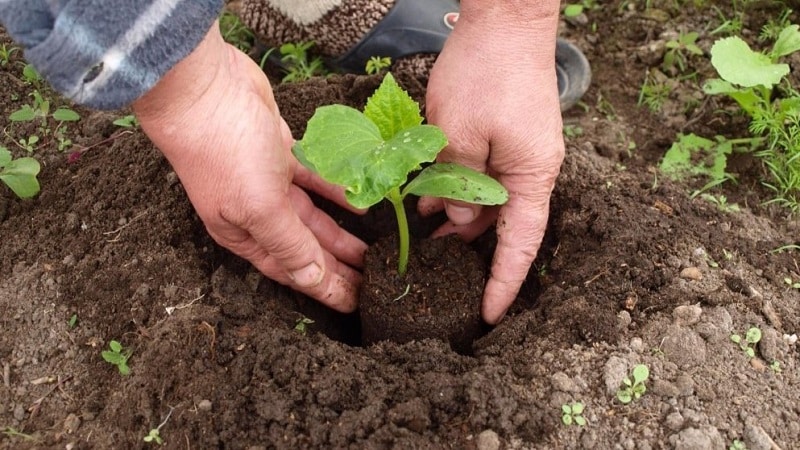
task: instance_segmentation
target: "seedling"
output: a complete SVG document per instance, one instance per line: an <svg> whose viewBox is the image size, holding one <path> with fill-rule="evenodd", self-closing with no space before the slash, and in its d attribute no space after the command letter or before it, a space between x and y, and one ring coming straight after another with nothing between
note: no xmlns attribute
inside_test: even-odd
<svg viewBox="0 0 800 450"><path fill-rule="evenodd" d="M648 72L645 77L645 79L640 89L638 100L637 102L638 106L645 105L651 112L656 113L661 111L665 102L669 97L671 89L667 84L653 76Z"/></svg>
<svg viewBox="0 0 800 450"><path fill-rule="evenodd" d="M726 180L731 180L735 179L733 175L726 172L728 156L733 152L734 145L739 141L728 140L719 136L715 141L692 134L685 135L680 134L677 140L666 153L659 166L660 170L671 178L678 180L698 176L705 176L718 184Z"/></svg>
<svg viewBox="0 0 800 450"><path fill-rule="evenodd" d="M770 180L762 183L775 192L776 197L773 201L794 210L799 209L800 193L800 95L790 86L780 91L779 87L790 72L789 64L779 63L779 59L800 50L800 26L791 24L781 31L771 50L760 52L752 50L744 40L735 36L718 40L711 49L712 63L721 78L706 81L703 87L705 93L712 95L725 95L733 99L751 119L750 132L756 136L751 140L760 147L754 154L761 158L770 174ZM784 95L775 96L776 92Z"/></svg>
<svg viewBox="0 0 800 450"><path fill-rule="evenodd" d="M23 68L22 75L23 81L28 84L32 85L38 88L41 84L42 80L42 77L34 67L33 65L29 64L25 64Z"/></svg>
<svg viewBox="0 0 800 450"><path fill-rule="evenodd" d="M777 374L782 372L782 369L780 361L776 360L774 360L770 363L769 367L773 372Z"/></svg>
<svg viewBox="0 0 800 450"><path fill-rule="evenodd" d="M730 337L731 341L739 345L740 347L749 358L755 358L755 347L760 340L761 340L762 334L761 330L757 327L750 327L746 333L744 339L738 334L732 334Z"/></svg>
<svg viewBox="0 0 800 450"><path fill-rule="evenodd" d="M585 11L591 10L595 10L600 8L600 6L596 0L581 0L580 3L567 3L563 10L564 17L571 18L576 17L580 15Z"/></svg>
<svg viewBox="0 0 800 450"><path fill-rule="evenodd" d="M787 8L783 10L781 14L776 18L774 17L770 17L760 31L758 39L761 41L772 41L778 38L782 30L791 25L790 16L792 14L792 10Z"/></svg>
<svg viewBox="0 0 800 450"><path fill-rule="evenodd" d="M381 71L390 67L392 62L390 57L384 57L372 56L367 62L365 68L365 72L371 75L380 73Z"/></svg>
<svg viewBox="0 0 800 450"><path fill-rule="evenodd" d="M17 437L22 439L26 441L30 441L35 440L34 436L22 432L12 427L7 427L1 432L5 435L10 438Z"/></svg>
<svg viewBox="0 0 800 450"><path fill-rule="evenodd" d="M78 321L78 317L77 314L73 314L68 321L68 327L71 329L76 327Z"/></svg>
<svg viewBox="0 0 800 450"><path fill-rule="evenodd" d="M800 280L798 281L793 280L791 277L785 277L784 280L788 287L792 289L800 289Z"/></svg>
<svg viewBox="0 0 800 450"><path fill-rule="evenodd" d="M574 424L581 426L585 426L587 423L586 419L582 415L584 411L584 404L580 402L572 402L569 404L563 404L561 409L562 411L562 423L567 426Z"/></svg>
<svg viewBox="0 0 800 450"><path fill-rule="evenodd" d="M10 61L11 57L15 52L19 51L19 47L10 47L6 44L2 44L0 47L0 66L7 66Z"/></svg>
<svg viewBox="0 0 800 450"><path fill-rule="evenodd" d="M138 119L133 115L127 115L113 121L112 124L119 127L132 129L138 127L139 125Z"/></svg>
<svg viewBox="0 0 800 450"><path fill-rule="evenodd" d="M312 41L301 43L288 43L281 46L279 50L281 54L281 61L285 66L287 73L282 80L283 83L305 81L317 76L325 75L327 72L324 67L322 60L318 57L310 57L309 50L316 44Z"/></svg>
<svg viewBox="0 0 800 450"><path fill-rule="evenodd" d="M244 25L237 15L225 9L219 17L219 23L220 31L224 40L228 43L234 46L245 53L249 52L253 45L255 38L253 31Z"/></svg>
<svg viewBox="0 0 800 450"><path fill-rule="evenodd" d="M646 391L645 381L649 378L649 369L646 365L640 364L634 367L631 377L626 376L623 380L623 386L617 392L617 399L624 404L628 404L635 400L639 399Z"/></svg>
<svg viewBox="0 0 800 450"><path fill-rule="evenodd" d="M734 439L732 443L729 447L729 450L747 450L747 446L744 442L737 439Z"/></svg>
<svg viewBox="0 0 800 450"><path fill-rule="evenodd" d="M173 407L170 407L170 410L165 419L155 428L151 429L147 435L143 437L143 441L147 443L154 443L160 445L164 443L163 439L160 435L160 429L166 424L170 417L174 409Z"/></svg>
<svg viewBox="0 0 800 450"><path fill-rule="evenodd" d="M716 195L704 193L700 194L700 196L702 199L716 206L721 212L730 213L735 213L740 212L740 207L735 203L728 203L726 195Z"/></svg>
<svg viewBox="0 0 800 450"><path fill-rule="evenodd" d="M315 321L309 318L303 317L296 321L294 329L295 330L304 335L307 333L308 325L315 323Z"/></svg>
<svg viewBox="0 0 800 450"><path fill-rule="evenodd" d="M667 41L665 45L667 49L663 59L662 70L669 71L676 67L681 74L686 70L688 61L691 56L698 56L703 55L703 51L697 46L696 42L699 36L698 32L689 32L688 34L680 33L677 38Z"/></svg>
<svg viewBox="0 0 800 450"><path fill-rule="evenodd" d="M26 157L13 159L11 153L7 148L0 146L0 180L5 184L20 198L30 198L34 196L39 192L40 188L39 182L36 178L40 170L40 165L38 161L31 157Z"/></svg>
<svg viewBox="0 0 800 450"><path fill-rule="evenodd" d="M101 354L102 358L107 362L117 367L121 375L127 375L131 372L127 363L132 353L132 350L124 348L117 340L111 340L109 344L109 350L102 351Z"/></svg>
<svg viewBox="0 0 800 450"><path fill-rule="evenodd" d="M494 178L459 165L446 163L431 164L419 173L414 180L404 186L410 172L420 169L422 164L432 162L447 143L446 135L437 127L422 123L419 106L396 82L388 72L381 85L369 99L363 113L355 109L341 105L329 105L318 108L308 123L305 136L293 146L293 152L299 161L327 181L344 187L347 201L356 208L367 208L386 198L393 206L398 221L399 249L398 274L403 277L407 269L409 246L409 231L403 200L409 194L438 197L485 205L505 204L509 193Z"/></svg>

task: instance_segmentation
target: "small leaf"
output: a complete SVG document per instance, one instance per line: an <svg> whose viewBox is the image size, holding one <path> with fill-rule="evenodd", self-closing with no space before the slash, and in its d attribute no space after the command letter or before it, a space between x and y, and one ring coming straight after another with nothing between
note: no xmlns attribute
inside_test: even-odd
<svg viewBox="0 0 800 450"><path fill-rule="evenodd" d="M109 348L113 351L117 353L119 353L122 349L123 348L121 344L117 341L116 340L112 340L109 344Z"/></svg>
<svg viewBox="0 0 800 450"><path fill-rule="evenodd" d="M368 100L364 110L364 115L378 126L382 139L387 141L402 131L421 124L423 119L421 115L419 106L397 83L391 73L387 73L379 87Z"/></svg>
<svg viewBox="0 0 800 450"><path fill-rule="evenodd" d="M620 402L624 404L628 404L629 403L633 400L631 394L631 392L627 390L621 390L617 392L617 397Z"/></svg>
<svg viewBox="0 0 800 450"><path fill-rule="evenodd" d="M574 419L575 423L579 426L584 426L588 423L587 422L585 418L581 416L576 416L578 417L574 417Z"/></svg>
<svg viewBox="0 0 800 450"><path fill-rule="evenodd" d="M633 377L637 384L642 382L648 379L649 375L649 368L645 365L641 364L634 367L633 372Z"/></svg>
<svg viewBox="0 0 800 450"><path fill-rule="evenodd" d="M754 51L739 37L734 36L718 40L711 49L712 64L723 79L731 83L746 87L764 86L770 87L780 83L781 79L789 73L790 69L787 64L773 64L768 56Z"/></svg>
<svg viewBox="0 0 800 450"><path fill-rule="evenodd" d="M745 350L746 355L751 358L753 358L755 357L755 353L753 348L747 347Z"/></svg>
<svg viewBox="0 0 800 450"><path fill-rule="evenodd" d="M800 26L794 24L784 28L779 35L773 47L771 54L774 58L788 55L796 51L800 50Z"/></svg>
<svg viewBox="0 0 800 450"><path fill-rule="evenodd" d="M487 205L499 205L508 202L508 191L492 177L463 166L447 163L439 163L427 167L403 189L403 196L409 193L419 196L430 196L458 200L474 204Z"/></svg>
<svg viewBox="0 0 800 450"><path fill-rule="evenodd" d="M117 365L119 371L121 375L129 375L130 371L130 369L124 361Z"/></svg>
<svg viewBox="0 0 800 450"><path fill-rule="evenodd" d="M734 334L730 336L731 341L738 344L741 342L741 336L738 335L738 334Z"/></svg>
<svg viewBox="0 0 800 450"><path fill-rule="evenodd" d="M760 329L756 327L752 327L747 331L746 336L746 341L749 343L753 344L757 343L761 340L762 334Z"/></svg>
<svg viewBox="0 0 800 450"><path fill-rule="evenodd" d="M564 8L563 13L565 17L574 17L578 16L582 13L584 9L583 5L579 4L569 4Z"/></svg>
<svg viewBox="0 0 800 450"><path fill-rule="evenodd" d="M14 112L9 115L9 120L13 122L18 122L29 121L33 120L36 116L34 109L28 104L24 105L18 110Z"/></svg>
<svg viewBox="0 0 800 450"><path fill-rule="evenodd" d="M573 420L573 417L569 414L563 414L562 417L562 422L566 425L568 426L572 424Z"/></svg>
<svg viewBox="0 0 800 450"><path fill-rule="evenodd" d="M56 121L65 122L73 121L77 121L81 118L78 113L70 109L66 108L60 108L54 111L52 116Z"/></svg>
<svg viewBox="0 0 800 450"><path fill-rule="evenodd" d="M583 413L584 409L584 405L579 402L577 402L572 404L572 413L576 415L579 415Z"/></svg>
<svg viewBox="0 0 800 450"><path fill-rule="evenodd" d="M24 157L12 161L5 164L5 168L0 173L0 178L19 198L30 198L36 195L40 190L40 186L36 177L40 170L40 165L36 159L28 157Z"/></svg>

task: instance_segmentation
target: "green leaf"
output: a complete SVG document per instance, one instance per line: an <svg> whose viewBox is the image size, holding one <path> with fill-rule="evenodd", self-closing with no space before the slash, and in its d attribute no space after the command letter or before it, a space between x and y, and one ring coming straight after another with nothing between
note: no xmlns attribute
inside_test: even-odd
<svg viewBox="0 0 800 450"><path fill-rule="evenodd" d="M11 153L7 148L0 146L0 168L4 167L9 163L12 161L12 157Z"/></svg>
<svg viewBox="0 0 800 450"><path fill-rule="evenodd" d="M6 163L3 170L0 173L0 178L19 198L30 198L34 196L39 192L40 188L39 182L36 178L40 170L40 166L36 159L29 157L24 157Z"/></svg>
<svg viewBox="0 0 800 450"><path fill-rule="evenodd" d="M584 7L580 4L567 4L563 11L564 17L575 17L579 15L583 12Z"/></svg>
<svg viewBox="0 0 800 450"><path fill-rule="evenodd" d="M54 111L52 116L56 121L65 122L73 121L77 121L81 118L78 113L70 109L66 108L60 108Z"/></svg>
<svg viewBox="0 0 800 450"><path fill-rule="evenodd" d="M129 375L130 371L129 366L124 362L126 361L122 361L121 363L117 365L120 374L125 376Z"/></svg>
<svg viewBox="0 0 800 450"><path fill-rule="evenodd" d="M578 415L582 414L584 410L584 405L579 402L575 402L577 403L573 403L571 409L573 414Z"/></svg>
<svg viewBox="0 0 800 450"><path fill-rule="evenodd" d="M746 87L763 86L770 87L780 83L781 79L789 73L790 69L787 64L774 64L768 56L750 49L747 43L740 38L735 36L718 40L711 49L712 64L723 79L731 83Z"/></svg>
<svg viewBox="0 0 800 450"><path fill-rule="evenodd" d="M398 85L391 73L387 73L379 87L368 100L364 110L364 115L379 127L381 137L385 140L389 140L401 131L421 124L423 119L420 113L419 105Z"/></svg>
<svg viewBox="0 0 800 450"><path fill-rule="evenodd" d="M403 189L403 196L409 193L419 196L430 196L458 200L470 203L484 205L497 205L506 203L508 199L508 192L499 182L489 176L466 167L455 164L443 163L430 165L426 168Z"/></svg>
<svg viewBox="0 0 800 450"><path fill-rule="evenodd" d="M617 397L620 402L624 404L628 404L629 403L633 400L631 391L627 390L621 390L617 392Z"/></svg>
<svg viewBox="0 0 800 450"><path fill-rule="evenodd" d="M672 145L665 155L659 167L666 174L675 180L693 176L704 175L716 180L722 180L729 176L725 170L727 166L727 155L732 152L732 145L729 141L717 142L693 134L679 135L679 140Z"/></svg>
<svg viewBox="0 0 800 450"><path fill-rule="evenodd" d="M796 51L800 50L800 26L794 24L784 28L779 35L773 47L771 54L774 59L782 56L788 55Z"/></svg>
<svg viewBox="0 0 800 450"><path fill-rule="evenodd" d="M572 424L573 418L570 414L567 413L562 415L562 422L563 424L568 426Z"/></svg>
<svg viewBox="0 0 800 450"><path fill-rule="evenodd" d="M113 351L117 353L119 353L122 349L123 348L121 344L117 341L116 340L112 340L109 344L109 348Z"/></svg>
<svg viewBox="0 0 800 450"><path fill-rule="evenodd" d="M761 340L762 334L760 329L756 327L751 327L746 333L746 341L751 344L756 344Z"/></svg>
<svg viewBox="0 0 800 450"><path fill-rule="evenodd" d="M28 104L24 105L18 110L10 114L9 119L13 122L18 122L29 121L33 120L36 116L36 111Z"/></svg>
<svg viewBox="0 0 800 450"><path fill-rule="evenodd" d="M587 422L585 418L581 416L578 416L574 418L575 422L578 426L584 426L588 423Z"/></svg>
<svg viewBox="0 0 800 450"><path fill-rule="evenodd" d="M633 371L633 375L636 385L646 380L649 376L649 368L645 365L641 364L634 367Z"/></svg>
<svg viewBox="0 0 800 450"><path fill-rule="evenodd" d="M383 140L378 126L357 110L341 105L329 105L318 109L308 123L306 132L299 146L295 146L296 156L301 162L305 161L326 181L345 187L347 200L355 207L366 208L380 201L392 189L405 183L410 172L419 168L421 163L433 161L438 153L447 143L446 137L438 128L428 125L418 125L402 131L387 141Z"/></svg>

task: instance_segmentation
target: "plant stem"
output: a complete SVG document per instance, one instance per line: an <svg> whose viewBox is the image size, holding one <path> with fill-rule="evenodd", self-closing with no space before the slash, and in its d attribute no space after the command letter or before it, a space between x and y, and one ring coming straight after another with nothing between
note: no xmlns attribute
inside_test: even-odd
<svg viewBox="0 0 800 450"><path fill-rule="evenodd" d="M407 269L409 250L409 231L407 218L403 202L403 197L400 193L400 188L394 188L387 194L387 198L392 204L394 208L398 224L399 248L398 269L398 273L401 277L405 275Z"/></svg>

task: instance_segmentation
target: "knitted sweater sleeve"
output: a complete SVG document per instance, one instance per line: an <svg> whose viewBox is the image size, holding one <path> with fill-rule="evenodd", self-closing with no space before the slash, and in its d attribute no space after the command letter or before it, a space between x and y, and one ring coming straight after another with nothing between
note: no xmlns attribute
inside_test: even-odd
<svg viewBox="0 0 800 450"><path fill-rule="evenodd" d="M76 102L97 109L116 109L129 104L151 89L164 74L192 51L203 38L223 7L223 0L0 0L0 21L13 39L25 48L25 57L57 91Z"/></svg>

